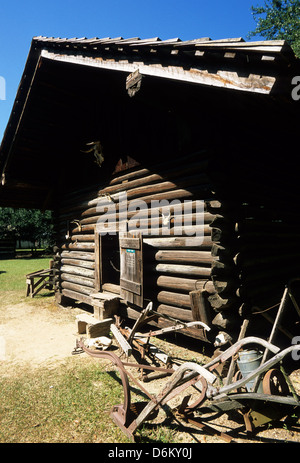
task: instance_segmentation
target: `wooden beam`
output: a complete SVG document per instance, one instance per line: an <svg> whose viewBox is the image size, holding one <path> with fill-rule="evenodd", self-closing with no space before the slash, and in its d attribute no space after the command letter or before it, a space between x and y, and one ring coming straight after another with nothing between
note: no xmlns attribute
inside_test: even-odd
<svg viewBox="0 0 300 463"><path fill-rule="evenodd" d="M111 55L110 59L92 59L81 54L80 56L68 54L62 54L42 50L41 56L56 61L116 71L126 72L130 74L134 72L138 68L141 75L164 78L186 82L217 87L260 93L269 94L271 91L276 81L275 77L271 76L250 74L245 76L237 74L236 70L228 71L217 70L213 72L200 66L195 63L191 69L186 69L181 66L173 66L161 65L160 63L148 65L147 63L122 60L123 61L119 61Z"/></svg>

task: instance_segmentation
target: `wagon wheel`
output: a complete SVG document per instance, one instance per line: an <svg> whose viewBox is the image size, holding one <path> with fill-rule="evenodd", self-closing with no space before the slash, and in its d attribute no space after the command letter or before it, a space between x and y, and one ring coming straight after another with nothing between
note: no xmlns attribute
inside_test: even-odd
<svg viewBox="0 0 300 463"><path fill-rule="evenodd" d="M234 383L242 379L243 376L242 375L241 371L237 370L235 374L232 381ZM242 386L242 387L239 388L234 391L238 393L241 392L245 392L246 390L246 388Z"/></svg>
<svg viewBox="0 0 300 463"><path fill-rule="evenodd" d="M285 396L289 394L289 388L287 383L283 374L280 370L276 369L270 369L265 375L263 381L263 391L265 394Z"/></svg>

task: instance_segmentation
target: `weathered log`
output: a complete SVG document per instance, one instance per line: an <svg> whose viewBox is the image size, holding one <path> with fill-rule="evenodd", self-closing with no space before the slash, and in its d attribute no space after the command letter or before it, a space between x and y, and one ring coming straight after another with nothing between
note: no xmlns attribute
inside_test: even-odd
<svg viewBox="0 0 300 463"><path fill-rule="evenodd" d="M178 320L188 322L193 321L191 309L183 309L178 307L172 306L165 304L161 304L157 307L156 311L161 314L163 314Z"/></svg>
<svg viewBox="0 0 300 463"><path fill-rule="evenodd" d="M77 234L79 235L75 235L71 236L71 240L77 242L93 242L95 238L93 233L93 235L90 234L82 235Z"/></svg>
<svg viewBox="0 0 300 463"><path fill-rule="evenodd" d="M199 183L203 182L207 183L211 181L205 172L207 165L207 161L199 161L193 163L179 166L172 169L169 168L161 170L159 166L155 166L155 170L160 174L151 173L151 171L147 169L144 169L139 172L140 174L138 178L132 179L132 173L130 178L125 178L121 183L119 182L103 188L104 189L99 190L98 195L105 194L112 194L116 192L124 190L124 189L129 190L147 184L156 183L165 179L165 178L172 179L178 178L191 172L191 173L195 174L195 172L199 171Z"/></svg>
<svg viewBox="0 0 300 463"><path fill-rule="evenodd" d="M232 309L232 307L240 303L237 297L230 297L224 298L219 295L219 294L215 293L208 296L208 300L212 308L217 311L221 311L227 309Z"/></svg>
<svg viewBox="0 0 300 463"><path fill-rule="evenodd" d="M174 215L174 212L178 216L183 212L184 208L184 204L179 204L181 205L159 208L147 208L147 209L138 211L138 217L142 220L150 220L152 216L153 218L157 213L161 214L165 212L168 216L169 212ZM210 224L214 216L208 212L204 212L199 219L199 212L193 212L190 214L185 214L184 216L185 224L195 223L198 218L198 222L203 221L203 224ZM81 227L83 231L94 230L97 223L102 215L103 214L99 214L90 217L84 218L80 220ZM154 219L149 222L148 221L148 225L156 221L160 226L165 219L162 216L158 219ZM130 219L136 215L137 211L127 211L127 218ZM76 233L80 231L80 227L76 227L76 228L72 230L72 233ZM171 216L170 223L174 223L176 220L176 218ZM191 205L192 212L193 211L196 206ZM116 214L118 220L120 215ZM107 217L109 217L109 213L107 213ZM85 228L89 226L90 228Z"/></svg>
<svg viewBox="0 0 300 463"><path fill-rule="evenodd" d="M172 248L197 248L201 247L203 249L210 249L212 244L211 238L210 236L198 237L197 236L191 237L183 237L177 236L179 237L167 237L157 238L147 237L143 239L143 243L150 246L163 249Z"/></svg>
<svg viewBox="0 0 300 463"><path fill-rule="evenodd" d="M68 289L74 291L79 294L89 295L94 292L94 289L93 288L84 286L80 284L68 282L69 281L64 281L61 283L61 287L64 289Z"/></svg>
<svg viewBox="0 0 300 463"><path fill-rule="evenodd" d="M222 279L217 276L212 276L213 288L214 286L215 291L213 291L223 296L230 294L230 293L235 294L236 291L240 282L237 278L231 278L231 276L230 276L226 279Z"/></svg>
<svg viewBox="0 0 300 463"><path fill-rule="evenodd" d="M176 189L160 193L152 194L139 197L139 201L140 200L147 204L151 204L152 201L158 201L169 200L167 201L191 199L196 196L203 198L207 197L210 193L208 188L198 187L193 186L188 189ZM81 217L85 217L99 213L100 209L98 204L98 207L96 206L89 207L86 209L87 206L80 208L84 211L80 214ZM131 201L128 201L128 208L133 208L135 204ZM117 211L120 204L122 208L122 203L115 203L116 211ZM97 201L94 201L94 203L97 204Z"/></svg>
<svg viewBox="0 0 300 463"><path fill-rule="evenodd" d="M162 181L159 183L155 183L159 180L164 180L163 176L156 174L147 177L142 180L136 180L126 184L124 184L120 187L110 187L107 189L100 190L99 196L109 194L112 196L122 192L126 191L128 198L132 198L137 197L148 194L154 193L158 191L166 191L174 189L183 187L184 188L191 185L205 185L210 186L210 181L206 174L193 175L185 178L181 177L175 181ZM167 178L173 179L174 175Z"/></svg>
<svg viewBox="0 0 300 463"><path fill-rule="evenodd" d="M157 264L156 266L152 267L153 270L160 273L165 273L178 274L194 276L203 277L210 277L211 273L211 269L208 267L201 267L186 265L164 264Z"/></svg>
<svg viewBox="0 0 300 463"><path fill-rule="evenodd" d="M238 314L237 313L233 313L230 311L221 311L214 317L211 323L218 328L222 330L228 331L230 332L240 325L241 320Z"/></svg>
<svg viewBox="0 0 300 463"><path fill-rule="evenodd" d="M166 181L159 183L147 185L114 193L108 196L106 193L101 194L95 198L76 203L60 209L60 214L69 215L71 212L75 214L90 208L100 211L102 207L106 206L111 202L119 205L124 197L124 191L126 191L126 198L128 202L135 201L135 197L147 202L151 202L151 197L148 195L153 195L153 200L169 199L178 199L192 196L198 192L197 196L203 197L210 195L211 185L204 180L203 176L196 175L184 179L182 178L179 182Z"/></svg>
<svg viewBox="0 0 300 463"><path fill-rule="evenodd" d="M155 260L160 262L181 263L188 263L207 264L211 264L212 258L210 251L199 251L181 250L177 251L171 250L161 250L155 253Z"/></svg>
<svg viewBox="0 0 300 463"><path fill-rule="evenodd" d="M211 276L217 279L223 280L227 278L233 279L233 278L237 277L237 270L236 266L230 263L226 263L218 261L213 261L211 265Z"/></svg>
<svg viewBox="0 0 300 463"><path fill-rule="evenodd" d="M229 247L227 246L223 246L219 244L215 243L214 242L212 246L211 253L212 257L218 258L222 261L224 262L232 260L233 258L236 254L236 250L233 245Z"/></svg>
<svg viewBox="0 0 300 463"><path fill-rule="evenodd" d="M213 243L220 243L218 244L227 243L232 243L231 247L232 246L234 246L236 237L230 230L226 229L216 228L215 227L211 229L211 238Z"/></svg>
<svg viewBox="0 0 300 463"><path fill-rule="evenodd" d="M62 249L65 250L69 250L67 249L74 250L85 250L90 251L94 250L95 246L96 245L92 242L88 243L84 242L77 242L73 243L66 243L61 246Z"/></svg>
<svg viewBox="0 0 300 463"><path fill-rule="evenodd" d="M157 295L157 300L159 303L179 307L191 308L191 303L189 295L177 293L174 293L166 291L159 291Z"/></svg>
<svg viewBox="0 0 300 463"><path fill-rule="evenodd" d="M188 205L183 202L173 201L177 199L176 197L172 199L169 204L151 204L151 198L147 197L146 205L151 206L139 211L139 217L144 218L153 216L159 212L167 215L169 212L179 214L184 212L185 214L190 213L198 213L204 211L204 223L209 223L213 220L214 215L207 211L205 201L200 199L196 200L190 199ZM108 210L107 213L104 207L110 205L109 198L99 198L95 197L90 202L91 205L95 205L93 209L89 205L89 209L95 210L94 215L88 214L87 217L81 217L80 222L82 225L92 223L96 223L100 216L105 213L109 216L112 212ZM68 221L70 223L74 220L80 220L75 215L75 211L70 211L67 213L60 215L60 222L65 228ZM130 218L136 214L136 211L132 206L137 203L134 200L129 208L129 201L128 206L127 217ZM117 201L114 205L114 211L118 216L119 208L119 202ZM81 207L81 216L85 211L86 207ZM123 208L124 210L124 203L121 202Z"/></svg>
<svg viewBox="0 0 300 463"><path fill-rule="evenodd" d="M153 236L157 237L164 236L171 237L176 236L180 237L193 236L200 237L209 236L211 232L208 225L185 225L172 227L164 226L158 227L146 226L148 225L143 226L134 222L123 223L117 221L112 223L106 220L102 223L99 223L96 227L96 231L103 234L123 232L126 230L130 233L134 233L138 232L143 234L146 237ZM70 238L74 241L79 237L78 241L92 241L92 235L74 235Z"/></svg>
<svg viewBox="0 0 300 463"><path fill-rule="evenodd" d="M80 226L77 226L70 230L70 234L80 233L84 233L95 232L96 225L96 221L95 223L87 224L82 224L82 221L80 221Z"/></svg>
<svg viewBox="0 0 300 463"><path fill-rule="evenodd" d="M118 174L109 181L108 186L110 186L118 184L123 184L128 182L131 181L136 178L144 177L151 174L152 173L151 169L145 168L140 168L136 169L133 169L132 171L125 173Z"/></svg>
<svg viewBox="0 0 300 463"><path fill-rule="evenodd" d="M77 275L89 278L94 278L95 274L94 270L88 269L83 267L71 265L62 265L60 270L61 270L62 273L68 273Z"/></svg>
<svg viewBox="0 0 300 463"><path fill-rule="evenodd" d="M205 201L206 205L206 210L211 213L215 215L221 216L225 216L232 220L239 216L239 212L241 207L237 199L233 200L228 200L208 199Z"/></svg>
<svg viewBox="0 0 300 463"><path fill-rule="evenodd" d="M89 269L95 269L95 263L90 261L84 260L72 259L66 258L62 258L61 261L62 264L75 266L79 267L83 267Z"/></svg>
<svg viewBox="0 0 300 463"><path fill-rule="evenodd" d="M81 224L88 221L96 221L93 228L90 224L89 229L94 232L96 226L105 222L116 223L128 221L129 225L142 228L154 229L163 227L165 228L184 227L195 226L205 230L205 234L210 234L211 232L209 227L210 223L206 213L202 213L200 205L198 211L194 213L190 213L190 206L186 204L185 209L181 214L181 211L174 213L173 206L168 207L164 206L163 208L139 209L140 205L136 204L133 209L126 209L126 205L124 205L124 209L120 212L114 209L110 210L106 209L98 215L91 218L81 219L80 222ZM83 226L72 229L72 233L80 233ZM86 230L88 226L85 226Z"/></svg>
<svg viewBox="0 0 300 463"><path fill-rule="evenodd" d="M87 261L94 261L94 252L90 252L72 251L62 251L61 256L61 258L66 258L82 260Z"/></svg>
<svg viewBox="0 0 300 463"><path fill-rule="evenodd" d="M203 290L203 289L209 293L214 291L214 286L212 282L206 279L201 280L201 279L183 278L161 275L157 278L156 283L158 287L162 287L168 289L172 289L178 291L185 292L189 292L195 290Z"/></svg>
<svg viewBox="0 0 300 463"><path fill-rule="evenodd" d="M62 273L61 276L61 282L66 281L77 284L94 288L95 284L94 285L94 280L84 277L77 276L72 274Z"/></svg>
<svg viewBox="0 0 300 463"><path fill-rule="evenodd" d="M90 305L91 299L88 295L82 293L67 289L63 289L62 292L62 294L66 297L67 297L76 301L80 301L85 303Z"/></svg>

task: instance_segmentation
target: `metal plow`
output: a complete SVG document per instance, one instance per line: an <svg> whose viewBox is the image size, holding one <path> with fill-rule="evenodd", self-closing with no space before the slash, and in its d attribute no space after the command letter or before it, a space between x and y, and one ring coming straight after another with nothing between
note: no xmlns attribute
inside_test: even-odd
<svg viewBox="0 0 300 463"><path fill-rule="evenodd" d="M299 345L294 345L282 350L271 343L257 337L246 337L241 339L208 363L203 365L193 362L188 362L177 364L167 357L166 366L145 363L144 358L150 343L139 344L142 335L135 330L128 330L125 342L142 352L142 363L124 361L115 353L108 351L94 350L86 347L83 339L77 340L76 349L84 352L93 357L109 360L119 371L124 393L124 400L122 404L116 405L111 409L111 416L113 420L130 439L134 440L135 433L144 423L155 419L161 407L167 406L176 420L182 420L193 427L201 428L205 432L216 435L228 442L233 439L228 434L220 432L206 423L214 416L236 410L242 415L246 431L253 432L257 428L271 421L293 416L299 418L300 400L282 365L284 358L299 349ZM232 380L229 374L226 379L219 376L217 368L226 362L235 362L239 351L255 345L268 351L271 356L268 360L262 361L260 365L244 377L238 369ZM132 372L133 368L143 372L155 372L169 377L158 393L150 393ZM130 381L134 383L148 400L132 403ZM253 390L249 391L246 387L252 379L254 383ZM175 397L177 405L170 409L169 404ZM262 384L263 392L257 392L257 384ZM151 332L151 335L161 334L162 330ZM189 387L193 394L186 394ZM143 321L145 318L145 313L142 313ZM145 312L149 315L150 309Z"/></svg>

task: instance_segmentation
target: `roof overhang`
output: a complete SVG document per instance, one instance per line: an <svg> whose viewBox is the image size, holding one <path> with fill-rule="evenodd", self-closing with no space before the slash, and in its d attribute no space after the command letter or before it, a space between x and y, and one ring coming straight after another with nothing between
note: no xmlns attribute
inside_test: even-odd
<svg viewBox="0 0 300 463"><path fill-rule="evenodd" d="M57 173L50 165L62 159L62 154L73 149L78 143L78 139L72 142L70 135L76 137L85 121L75 107L81 105L81 113L88 109L81 94L80 79L95 92L104 83L108 85L113 77L122 87L122 91L126 91L126 78L137 71L140 75L161 79L165 82L181 82L205 88L235 92L235 94L259 95L285 97L291 93L291 76L300 74L299 63L288 44L283 41L245 42L241 39L231 39L214 41L203 39L182 42L178 39L162 41L156 38L147 40L133 39L61 39L38 37L33 39L28 57L12 111L0 149L0 172L1 176L0 197L0 206L7 205L18 207L44 208L54 206L49 199L57 184ZM41 175L42 170L49 168L49 174ZM36 163L43 163L43 166L36 167ZM101 97L106 98L104 89Z"/></svg>
<svg viewBox="0 0 300 463"><path fill-rule="evenodd" d="M276 76L272 75L263 75L251 73L245 76L239 75L237 71L233 71L220 69L206 69L199 64L197 67L196 63L188 69L174 63L166 66L162 63L153 63L143 62L138 60L131 62L124 60L104 59L100 57L93 58L88 56L80 56L69 54L59 54L46 50L42 50L41 57L59 62L69 63L120 72L124 72L130 74L138 70L141 75L161 78L202 85L218 87L229 89L253 92L255 93L270 94L276 82Z"/></svg>

